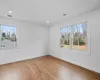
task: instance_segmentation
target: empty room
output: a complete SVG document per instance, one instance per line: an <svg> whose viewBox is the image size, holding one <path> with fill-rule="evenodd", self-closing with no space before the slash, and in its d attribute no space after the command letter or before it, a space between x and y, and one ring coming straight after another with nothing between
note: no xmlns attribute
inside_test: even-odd
<svg viewBox="0 0 100 80"><path fill-rule="evenodd" d="M0 0L0 80L100 80L100 0Z"/></svg>

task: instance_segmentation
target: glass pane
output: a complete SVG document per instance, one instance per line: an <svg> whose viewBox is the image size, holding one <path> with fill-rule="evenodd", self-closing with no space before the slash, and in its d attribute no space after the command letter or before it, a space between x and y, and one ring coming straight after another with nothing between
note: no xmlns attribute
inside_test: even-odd
<svg viewBox="0 0 100 80"><path fill-rule="evenodd" d="M73 47L72 48L83 50L87 50L87 24L85 23L81 23L83 24L74 25L72 26L73 36Z"/></svg>
<svg viewBox="0 0 100 80"><path fill-rule="evenodd" d="M78 36L79 38L79 25L74 25L72 26L73 36L73 44L72 48L74 49L78 49L79 45Z"/></svg>
<svg viewBox="0 0 100 80"><path fill-rule="evenodd" d="M16 41L16 27L14 27L2 25L1 28L1 40L3 41L7 40L6 41L8 40L14 42Z"/></svg>
<svg viewBox="0 0 100 80"><path fill-rule="evenodd" d="M0 49L12 49L17 47L17 38L16 34L17 36L16 31L16 27L15 26L1 25L0 28L0 34L1 32L0 37L1 41L0 42Z"/></svg>
<svg viewBox="0 0 100 80"><path fill-rule="evenodd" d="M87 50L87 27L86 23L82 23L84 24L80 24L79 34L80 32L79 39L79 49L82 50Z"/></svg>
<svg viewBox="0 0 100 80"><path fill-rule="evenodd" d="M61 43L61 47L67 47L65 48L70 47L70 27L64 27L66 28L61 28L61 36L60 41Z"/></svg>

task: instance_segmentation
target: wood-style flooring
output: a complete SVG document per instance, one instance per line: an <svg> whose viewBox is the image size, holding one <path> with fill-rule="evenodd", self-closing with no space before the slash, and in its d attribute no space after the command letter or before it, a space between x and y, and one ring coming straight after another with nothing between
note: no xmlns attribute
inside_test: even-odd
<svg viewBox="0 0 100 80"><path fill-rule="evenodd" d="M88 70L72 64L56 58L49 56L46 56L38 58L22 61L9 64L3 65L0 66L0 80L100 80L100 74L98 73L93 72Z"/></svg>

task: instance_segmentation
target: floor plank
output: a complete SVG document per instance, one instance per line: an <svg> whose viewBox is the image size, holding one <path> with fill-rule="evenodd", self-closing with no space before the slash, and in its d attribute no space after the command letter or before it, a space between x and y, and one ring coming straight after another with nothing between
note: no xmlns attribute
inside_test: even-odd
<svg viewBox="0 0 100 80"><path fill-rule="evenodd" d="M100 80L100 74L98 73L93 72L78 66L72 64L59 59L55 58L51 56L46 56L38 58L22 61L9 64L3 65L0 66L0 80Z"/></svg>

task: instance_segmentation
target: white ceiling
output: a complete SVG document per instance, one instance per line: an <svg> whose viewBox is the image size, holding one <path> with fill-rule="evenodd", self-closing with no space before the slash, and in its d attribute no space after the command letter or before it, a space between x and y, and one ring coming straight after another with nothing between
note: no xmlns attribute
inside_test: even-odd
<svg viewBox="0 0 100 80"><path fill-rule="evenodd" d="M27 20L29 21L38 23L43 24L47 24L46 21L50 21L50 24L53 24L63 20L67 18L81 14L85 12L87 12L94 9L98 8L100 5L100 0L0 0L0 16L4 16L7 15L9 10L12 10L13 12L12 14L13 18L19 19L22 20ZM64 13L68 14L68 15L64 17L62 14Z"/></svg>

